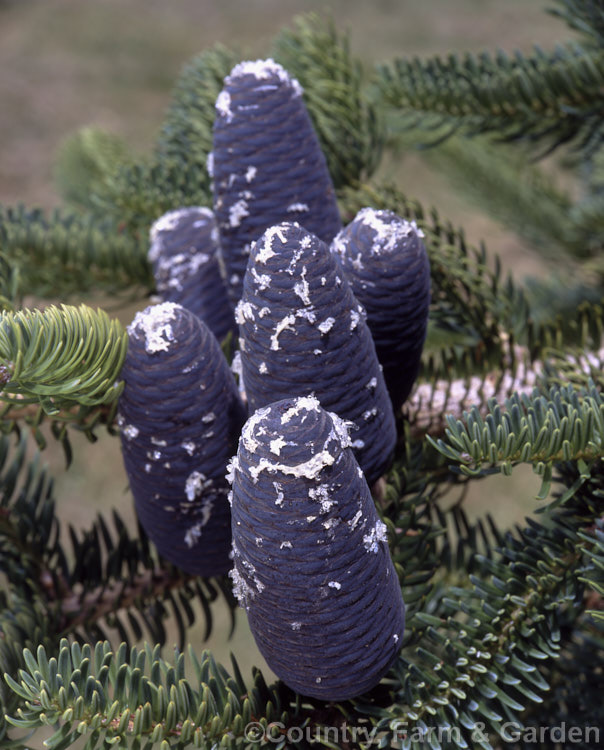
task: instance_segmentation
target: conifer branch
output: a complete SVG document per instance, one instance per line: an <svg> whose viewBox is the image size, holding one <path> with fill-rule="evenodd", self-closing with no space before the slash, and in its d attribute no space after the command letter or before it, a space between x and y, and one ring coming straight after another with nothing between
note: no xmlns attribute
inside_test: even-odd
<svg viewBox="0 0 604 750"><path fill-rule="evenodd" d="M174 588L180 588L195 579L173 567L168 567L142 571L127 579L104 583L95 589L81 593L74 591L72 587L56 592L48 600L48 605L56 608L60 618L58 628L60 632L67 633L97 622L118 611L136 606L140 607L143 602L163 598Z"/></svg>
<svg viewBox="0 0 604 750"><path fill-rule="evenodd" d="M596 273L601 282L604 275L599 252L604 244L604 173L604 153L600 150L594 154L584 167L584 185L583 194L578 202L572 208L569 215L575 244L581 244L591 252L591 257L586 263L587 270Z"/></svg>
<svg viewBox="0 0 604 750"><path fill-rule="evenodd" d="M520 462L532 463L536 471L544 477L539 497L545 499L551 482L553 464L562 461L576 462L580 472L578 479L556 503L564 503L589 476L589 466L604 455L604 402L598 390L592 386L589 391L577 392L571 387L552 387L546 397L536 390L530 395L515 393L500 406L495 399L489 399L487 413L484 419L477 406L464 414L463 420L447 417L446 441L429 439L437 450L459 466L460 471L470 477L499 470L507 474L511 473L513 465Z"/></svg>
<svg viewBox="0 0 604 750"><path fill-rule="evenodd" d="M589 532L583 532L579 535L584 543L592 546L586 548L585 553L590 563L585 569L584 574L579 576L579 580L591 587L594 595L589 598L589 608L586 612L595 619L604 622L604 523L603 519L597 519L593 529Z"/></svg>
<svg viewBox="0 0 604 750"><path fill-rule="evenodd" d="M77 208L99 213L99 198L106 189L106 181L122 166L130 161L131 157L125 143L117 137L98 128L88 126L67 137L60 146L57 156L54 174L57 186L66 202Z"/></svg>
<svg viewBox="0 0 604 750"><path fill-rule="evenodd" d="M502 722L526 711L531 702L541 705L550 688L539 672L566 646L560 634L558 622L568 607L578 606L577 578L581 562L587 561L594 537L583 538L583 533L598 510L598 499L591 480L568 506L542 526L529 519L529 526L516 536L508 533L501 541L496 557L474 556L479 568L457 587L434 591L432 614L425 603L409 624L410 629L416 626L413 650L404 650L395 669L398 685L395 704L378 723L381 728L389 728L388 740L396 737L394 719L403 722L409 735L416 728L416 736L426 736L427 728L444 730L454 722L457 731L443 734L454 747L489 747L490 733L501 737Z"/></svg>
<svg viewBox="0 0 604 750"><path fill-rule="evenodd" d="M548 10L551 14L561 18L573 29L583 34L591 45L601 48L604 37L604 11L599 0L554 0L557 6Z"/></svg>
<svg viewBox="0 0 604 750"><path fill-rule="evenodd" d="M578 535L586 517L578 512L568 524L545 527L533 523L518 539L508 538L498 560L480 557L482 575L472 577L473 588L454 588L438 603L434 614L416 613L409 627L422 636L419 644L403 653L392 670L390 687L397 702L381 708L361 698L342 706L347 723L358 723L368 713L380 742L393 741L401 724L409 731L450 727L449 715L455 716L459 730L450 736L454 747L489 747L489 733L502 734L501 723L508 712L522 710L527 701L541 703L548 686L535 667L558 654L561 647L556 624L557 612L574 599L569 585L586 548ZM39 647L35 657L29 650L24 653L26 668L20 672L20 683L7 675L8 685L26 702L9 721L24 729L39 726L42 721L62 722L54 737L67 747L81 734L90 734L90 741L139 739L187 741L199 746L228 737L229 747L245 747L250 738L243 733L249 720L281 720L283 732L291 725L320 725L326 718L325 710L309 701L302 706L280 683L268 689L258 671L252 689L247 691L234 662L234 678L205 652L200 661L192 654L198 687L185 678L183 656L178 654L173 667L161 660L158 649L128 650L124 643L116 652L106 642L82 648L63 642L56 660ZM524 569L530 559L532 572L528 577Z"/></svg>
<svg viewBox="0 0 604 750"><path fill-rule="evenodd" d="M172 90L172 99L164 119L156 147L156 157L159 162L172 163L179 167L183 165L192 166L197 170L200 180L207 171L207 157L212 148L212 132L215 116L215 105L216 99L222 88L224 79L238 59L234 51L221 45L217 45L195 56L183 69ZM181 204L175 204L173 208Z"/></svg>
<svg viewBox="0 0 604 750"><path fill-rule="evenodd" d="M15 265L14 260L0 253L0 311L13 311L17 305L17 301L19 293L19 282L20 276L18 267Z"/></svg>
<svg viewBox="0 0 604 750"><path fill-rule="evenodd" d="M106 179L103 192L98 197L99 208L104 215L113 217L114 222L125 230L128 235L136 239L145 253L145 263L150 228L155 220L167 212L182 207L212 205L212 198L210 180L205 164L201 166L191 161L182 163L175 160L152 160L147 163L125 165ZM147 279L147 287L152 290L153 282Z"/></svg>
<svg viewBox="0 0 604 750"><path fill-rule="evenodd" d="M600 279L604 278L604 270L599 252L604 245L604 196L602 192L593 192L571 208L569 218L572 223L571 227L573 235L573 244L577 246L581 245L592 250L591 258L585 263L585 270L596 274Z"/></svg>
<svg viewBox="0 0 604 750"><path fill-rule="evenodd" d="M257 672L251 690L246 689L235 661L233 677L205 651L199 660L192 650L190 654L199 683L195 688L185 677L184 654L177 653L173 667L159 656L159 648L128 649L125 642L114 652L107 642L98 642L93 649L86 643L82 648L63 640L57 657L48 657L44 647L38 647L35 657L29 649L23 652L28 671L22 670L20 685L7 675L7 683L28 703L9 722L20 728L32 728L43 722L62 724L49 741L54 746L68 747L83 734L90 734L89 743L103 740L112 744L143 740L168 746L169 741L204 747L217 743L232 748L248 746L250 740L244 733L248 723L256 717L287 719L287 713L282 710L280 693L266 686L261 674Z"/></svg>
<svg viewBox="0 0 604 750"><path fill-rule="evenodd" d="M39 403L47 414L56 415L62 407L71 407L74 403L89 406L111 403L116 400L120 392L117 382L126 355L127 335L118 320L112 320L101 310L94 311L82 304L79 308L64 305L59 308L51 306L42 311L34 310L2 313L0 319L0 361L3 371L1 400L18 404Z"/></svg>
<svg viewBox="0 0 604 750"><path fill-rule="evenodd" d="M504 144L495 145L485 137L472 137L453 136L437 146L419 150L419 156L432 168L445 176L448 182L474 205L479 207L507 228L513 227L514 232L527 239L544 257L554 261L566 260L568 251L578 257L585 257L590 249L577 237L581 225L572 221L569 214L573 205L569 194L536 164L529 160L526 149ZM425 135L422 130L408 130L394 136L394 143L397 153L415 149Z"/></svg>
<svg viewBox="0 0 604 750"><path fill-rule="evenodd" d="M596 696L601 695L604 688L604 679L601 668L604 658L604 623L594 620L588 616L580 616L573 624L571 630L567 634L561 648L559 658L540 665L540 672L551 689L543 695L543 703L532 706L523 716L523 724L527 729L538 733L539 727L560 726L563 721L569 726L577 726L586 736L591 733L590 739L597 743L593 730L604 726L604 708ZM585 688L586 684L590 686L589 692Z"/></svg>
<svg viewBox="0 0 604 750"><path fill-rule="evenodd" d="M523 394L532 393L544 374L543 362L538 360L531 362L527 348L512 347L513 359L509 357L500 370L447 380L439 378L418 384L403 408L405 415L409 422L412 436L417 440L426 435L436 439L444 432L449 419L461 419L465 413L473 409L482 414L487 411L489 401L494 399L498 402L502 402L514 393Z"/></svg>
<svg viewBox="0 0 604 750"><path fill-rule="evenodd" d="M495 58L486 52L478 56L468 54L461 58L453 54L446 58L436 57L426 61L398 59L390 65L379 66L377 73L377 87L384 104L398 111L402 127L422 127L434 134L429 140L436 142L455 132L470 134L493 133L506 140L548 141L551 148L573 141L588 153L596 150L601 139L601 108L598 103L604 79L604 54L600 49L588 50L576 45L566 45L549 54L538 49L530 58L517 53L513 58L500 51Z"/></svg>
<svg viewBox="0 0 604 750"><path fill-rule="evenodd" d="M4 675L11 675L14 679L18 674L18 670L24 666L23 655L23 647L35 649L40 643L50 650L55 651L57 643L49 633L51 624L47 612L28 596L23 596L12 591L7 594L0 592L0 672ZM19 698L3 680L0 686L0 741L3 747L11 747L8 732L7 717L17 709Z"/></svg>
<svg viewBox="0 0 604 750"><path fill-rule="evenodd" d="M187 574L164 560L152 551L142 528L138 527L136 537L131 536L119 515L114 510L113 519L115 530L111 529L102 516L98 517L92 528L84 532L70 531L74 562L58 579L55 571L49 571L58 584L45 590L46 607L58 614L57 632L64 635L82 631L87 634L104 633L105 625L117 631L120 637L129 640L128 630L121 621L121 614L126 616L129 627L138 639L146 629L155 642L163 644L166 637L162 622L168 613L168 604L178 626L180 644L184 644L186 631L197 619L192 607L196 602L201 606L206 623L204 639L210 636L213 623L211 606L221 594L231 615L231 629L235 627L235 601L226 579L218 578L207 579Z"/></svg>
<svg viewBox="0 0 604 750"><path fill-rule="evenodd" d="M19 270L21 288L39 297L79 293L94 288L113 293L142 286L147 289L152 288L151 271L147 261L148 239L146 235L134 235L125 233L119 223L71 213L56 211L48 215L40 210L29 210L22 206L12 207L0 206L0 252L11 258Z"/></svg>
<svg viewBox="0 0 604 750"><path fill-rule="evenodd" d="M425 434L435 439L441 436L447 426L447 418L460 421L465 413L475 409L484 419L489 410L488 403L492 399L501 404L515 393L519 396L530 396L538 386L542 391L549 385L562 385L570 383L579 388L587 387L590 381L602 386L602 364L604 360L604 348L594 352L580 349L560 351L556 348L544 348L542 360L533 358L528 347L513 346L502 353L502 368L485 373L450 379L430 378L416 386L403 408L413 439L421 439Z"/></svg>

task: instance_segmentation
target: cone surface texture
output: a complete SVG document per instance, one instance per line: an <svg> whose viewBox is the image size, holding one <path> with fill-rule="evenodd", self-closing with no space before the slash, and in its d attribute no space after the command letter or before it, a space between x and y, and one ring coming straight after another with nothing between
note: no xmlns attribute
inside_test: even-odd
<svg viewBox="0 0 604 750"><path fill-rule="evenodd" d="M370 484L379 478L389 466L396 439L393 411L370 333L364 318L364 311L355 298L336 259L324 242L295 223L283 223L267 230L253 246L244 281L243 297L236 309L236 319L239 324L242 372L251 412L276 400L298 395L315 394L323 407L354 423L352 438L355 455Z"/></svg>
<svg viewBox="0 0 604 750"><path fill-rule="evenodd" d="M301 694L327 700L343 700L363 693L375 686L391 665L402 643L405 609L399 583L389 552L385 525L379 520L370 491L351 450L346 424L334 414L327 413L314 397L298 397L273 403L252 415L243 429L238 451L230 466L234 566L230 574L238 601L246 609L254 639L270 667L286 684Z"/></svg>
<svg viewBox="0 0 604 750"><path fill-rule="evenodd" d="M168 212L161 217L152 225L150 233L151 244L148 256L153 268L157 289L163 301L178 303L200 317L219 341L229 332L235 329L233 315L225 284L220 272L219 259L220 246L218 229L213 212L206 207L187 207Z"/></svg>
<svg viewBox="0 0 604 750"><path fill-rule="evenodd" d="M251 242L257 239L266 228L285 220L298 221L328 243L342 227L332 183L320 145L302 98L302 88L281 66L269 59L240 63L231 71L217 100L213 139L213 151L210 169L214 184L214 208L218 221L229 289L234 304L239 300Z"/></svg>
<svg viewBox="0 0 604 750"><path fill-rule="evenodd" d="M365 208L333 240L332 249L340 260L355 295L367 311L367 322L374 340L378 358L384 369L384 376L396 412L409 395L419 371L422 350L426 336L430 301L430 271L428 257L422 240L423 234L413 222L406 221L390 211Z"/></svg>
<svg viewBox="0 0 604 750"><path fill-rule="evenodd" d="M125 384L119 403L118 423L121 431L122 453L139 521L163 557L189 573L206 576L222 574L230 568L230 517L225 476L226 465L233 451L244 417L235 382L215 338L198 317L181 306L169 302L151 306L137 314L129 329L129 349L122 373Z"/></svg>

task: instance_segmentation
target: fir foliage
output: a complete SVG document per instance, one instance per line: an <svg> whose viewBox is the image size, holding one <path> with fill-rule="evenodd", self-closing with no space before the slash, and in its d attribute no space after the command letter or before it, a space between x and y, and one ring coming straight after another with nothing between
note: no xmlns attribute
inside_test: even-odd
<svg viewBox="0 0 604 750"><path fill-rule="evenodd" d="M97 213L106 217L112 217L132 247L130 253L137 249L141 239L146 246L150 228L157 218L175 207L207 205L211 205L211 194L209 181L204 165L203 170L196 164L190 162L183 164L174 160L150 161L122 166L113 174L107 178L102 191L98 195L98 202L100 209Z"/></svg>
<svg viewBox="0 0 604 750"><path fill-rule="evenodd" d="M504 226L513 226L516 233L538 248L540 253L550 261L563 261L569 251L577 254L588 251L583 242L578 242L574 234L580 222L569 222L568 217L572 202L568 192L557 186L556 181L531 161L526 149L504 144L495 145L485 136L480 137L454 136L435 147L422 150L422 157L428 164L445 172L449 181L477 206L494 217ZM396 139L396 151L404 152L405 145L412 146L422 139L421 133L414 129Z"/></svg>
<svg viewBox="0 0 604 750"><path fill-rule="evenodd" d="M234 52L221 45L215 47L199 54L184 67L173 89L171 102L162 125L156 148L156 155L159 161L172 161L186 166L194 165L198 172L198 178L205 174L207 180L207 157L212 148L212 131L215 115L215 101L223 86L223 80L239 58Z"/></svg>
<svg viewBox="0 0 604 750"><path fill-rule="evenodd" d="M476 406L466 416L464 422L448 417L447 439L434 444L448 459L457 463L464 474L475 476L498 469L510 474L514 463L531 463L537 472L545 478L539 497L545 498L551 481L553 463L563 461L575 461L581 473L578 481L589 477L589 466L604 455L604 403L599 392L593 385L588 392L576 393L572 387L562 388L553 387L546 396L535 390L531 396L515 394L500 406L494 399L489 401L489 412L484 417ZM569 497L577 488L574 484L569 491ZM564 494L560 502L567 498Z"/></svg>
<svg viewBox="0 0 604 750"><path fill-rule="evenodd" d="M95 311L83 305L78 308L64 305L60 308L51 306L43 310L24 310L17 312L3 312L0 318L0 360L3 371L3 400L18 404L39 403L48 414L57 414L60 409L76 405L90 406L115 401L120 392L117 381L126 355L127 335L118 321L109 319L106 313L100 310Z"/></svg>
<svg viewBox="0 0 604 750"><path fill-rule="evenodd" d="M388 139L395 144L443 145L425 157L449 173L453 180L462 183L474 201L485 206L487 211L528 238L537 250L564 262L564 251L583 259L583 270L597 273L602 287L602 267L598 257L603 235L600 221L604 211L604 201L601 186L603 129L599 111L599 92L604 74L604 59L602 51L601 3L597 2L558 0L553 11L581 36L548 52L536 47L532 55L505 52L440 56L427 60L401 58L376 66L373 99L385 105ZM574 199L555 187L550 171L526 163L564 146L569 147L566 162L574 167L579 189ZM516 151L500 148L501 141L511 141Z"/></svg>
<svg viewBox="0 0 604 750"><path fill-rule="evenodd" d="M55 181L65 201L77 208L96 210L97 193L102 191L103 182L129 159L129 154L126 146L119 138L100 129L90 126L81 129L64 140L59 149L54 170Z"/></svg>
<svg viewBox="0 0 604 750"><path fill-rule="evenodd" d="M603 245L604 228L602 220L602 207L604 200L604 153L601 149L586 163L582 165L582 173L584 177L584 197L576 204L572 208L570 215L572 230L575 236L575 243L580 244L587 250L591 251L590 255L591 261L588 267L597 273L601 278L603 274L601 258L598 252Z"/></svg>
<svg viewBox="0 0 604 750"><path fill-rule="evenodd" d="M336 704L303 698L278 681L268 686L260 671L242 677L235 660L228 670L194 644L187 675L183 650L191 625L201 619L210 633L216 602L225 600L235 622L235 606L228 578L202 579L185 574L160 558L140 528L129 529L118 514L97 517L89 529L60 528L52 479L29 448L29 430L43 447L45 419L69 452L69 429L83 430L92 440L98 424L113 428L126 335L119 325L100 312L73 307L20 310L22 295L67 295L89 291L140 294L154 288L147 255L149 225L168 209L212 203L207 165L216 96L238 55L221 47L202 53L181 73L153 154L147 160L113 163L101 158L102 141L74 142L74 169L65 169L65 191L85 183L90 197L78 208L46 214L31 208L0 209L0 359L2 366L0 461L0 663L6 677L0 689L0 740L6 747L25 747L28 732L52 725L51 749L62 750L83 737L84 747L209 747L308 746L307 740L291 741L287 731L303 727L330 747L328 729L356 728L355 749L370 737L377 747L486 748L502 746L507 721L520 729L547 725L602 726L603 595L604 589L602 342L604 275L600 258L604 224L601 98L604 27L602 4L593 0L561 0L555 13L580 35L578 41L527 56L504 54L392 61L370 71L351 55L347 38L313 16L302 19L275 40L274 55L300 80L337 188L345 224L364 206L390 209L419 226L430 258L432 291L429 332L418 385L398 417L394 464L374 490L407 607L407 624L400 654L387 676L368 694ZM446 139L425 157L464 185L475 184L470 195L541 251L577 273L528 284L506 277L486 246L471 247L460 228L406 195L401 188L374 179L381 153ZM486 474L511 471L519 463L531 464L543 480L538 500L527 498L527 519L518 526L501 529L489 514L470 522L463 503L470 484L489 493ZM578 179L580 198L555 186L539 164L525 161L554 147ZM171 661L162 655L167 623L175 623L181 647ZM261 729L255 737L245 731L251 720Z"/></svg>
<svg viewBox="0 0 604 750"><path fill-rule="evenodd" d="M0 255L0 309L3 311L13 311L18 304L19 288L19 270L15 263L10 260L5 255Z"/></svg>
<svg viewBox="0 0 604 750"><path fill-rule="evenodd" d="M21 287L31 294L42 297L60 294L65 297L93 289L115 294L126 289L135 290L141 286L152 287L152 275L146 259L147 237L126 232L124 226L107 219L99 219L88 214L81 215L68 210L55 211L48 214L39 209L28 209L22 206L12 207L0 207L0 250L18 270Z"/></svg>
<svg viewBox="0 0 604 750"><path fill-rule="evenodd" d="M57 515L52 479L41 465L39 453L29 458L27 452L28 440L25 430L17 445L12 446L8 437L0 437L0 568L8 579L9 589L2 596L3 611L0 620L0 661L6 674L13 675L23 666L22 647L28 641L32 648L42 642L54 651L62 634L69 634L83 641L94 641L112 636L132 642L145 636L154 642L165 643L165 622L169 618L176 623L183 646L187 628L202 617L206 620L205 638L213 631L212 605L220 596L232 613L235 603L225 579L200 579L185 574L157 556L140 528L131 533L115 510L111 522L99 515L89 530L63 529ZM0 700L14 703L2 685Z"/></svg>
<svg viewBox="0 0 604 750"><path fill-rule="evenodd" d="M551 14L561 17L572 28L584 35L586 43L593 48L601 47L604 40L604 10L599 0L557 0L556 5L550 9Z"/></svg>
<svg viewBox="0 0 604 750"><path fill-rule="evenodd" d="M506 140L545 141L550 149L571 142L589 155L598 148L602 137L602 126L597 103L599 90L604 79L604 54L599 50L585 50L578 44L567 44L550 53L537 48L531 57L526 57L519 53L509 56L501 50L495 57L489 54L439 57L426 61L399 59L389 66L382 66L379 71L380 94L388 105L395 109L405 124L417 127L420 123L431 134L426 142L435 142L457 131L470 134L495 133Z"/></svg>

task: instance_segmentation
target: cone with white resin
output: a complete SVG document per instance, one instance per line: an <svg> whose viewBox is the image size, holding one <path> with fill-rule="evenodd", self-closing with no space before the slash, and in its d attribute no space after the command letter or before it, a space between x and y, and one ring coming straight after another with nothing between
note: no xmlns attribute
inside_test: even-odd
<svg viewBox="0 0 604 750"><path fill-rule="evenodd" d="M385 525L379 520L367 483L352 453L346 424L334 414L327 413L312 396L280 401L256 412L246 423L230 470L234 567L230 574L239 603L246 609L255 641L271 669L290 687L305 695L327 700L342 700L360 695L376 685L392 663L400 647L404 629L404 605L400 587L388 548Z"/></svg>
<svg viewBox="0 0 604 750"><path fill-rule="evenodd" d="M152 225L150 233L151 244L148 256L153 268L157 289L163 300L180 304L199 316L219 340L235 329L233 314L219 266L219 233L213 212L205 207L187 207L168 212L161 217Z"/></svg>
<svg viewBox="0 0 604 750"><path fill-rule="evenodd" d="M129 328L128 354L120 376L126 383L118 405L123 458L138 517L147 534L165 558L189 573L206 576L222 574L230 568L230 517L225 476L226 465L233 451L244 417L235 382L216 339L198 317L181 306L169 302L149 307L137 314Z"/></svg>
<svg viewBox="0 0 604 750"><path fill-rule="evenodd" d="M236 309L236 319L239 324L242 372L251 411L283 398L313 393L325 408L354 423L353 446L356 457L370 485L389 467L396 439L394 415L370 333L364 318L364 311L355 298L334 256L324 242L295 223L283 223L267 230L253 246L244 282L243 297Z"/></svg>
<svg viewBox="0 0 604 750"><path fill-rule="evenodd" d="M403 219L391 211L365 208L335 237L331 248L340 260L356 297L367 311L367 322L372 334L394 408L398 410L409 394L419 371L422 350L426 336L430 301L430 270L428 257L422 239L423 233L414 223Z"/></svg>
<svg viewBox="0 0 604 750"><path fill-rule="evenodd" d="M251 242L257 239L267 227L285 220L297 220L328 243L342 227L333 186L321 148L302 98L302 88L280 65L269 59L240 63L231 71L217 100L210 168L214 184L214 208L218 222L230 294L234 304L239 300Z"/></svg>

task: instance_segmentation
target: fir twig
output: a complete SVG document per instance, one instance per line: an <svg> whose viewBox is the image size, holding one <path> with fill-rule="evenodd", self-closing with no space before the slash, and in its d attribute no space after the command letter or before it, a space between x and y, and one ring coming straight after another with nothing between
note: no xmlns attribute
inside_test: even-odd
<svg viewBox="0 0 604 750"><path fill-rule="evenodd" d="M56 211L49 215L40 210L29 210L22 206L12 207L0 206L0 252L6 254L19 269L21 288L40 297L72 294L94 288L113 293L142 286L147 289L152 288L151 270L146 258L148 241L146 236L127 234L119 223L71 213Z"/></svg>
<svg viewBox="0 0 604 750"><path fill-rule="evenodd" d="M407 126L423 128L432 134L425 141L434 143L456 132L471 134L494 133L506 140L547 141L552 149L563 143L574 141L588 153L596 149L601 139L601 125L599 93L604 82L604 53L599 49L585 49L576 44L558 47L553 53L537 49L530 58L517 53L512 57L501 51L494 57L485 52L478 56L469 53L462 57L452 54L446 58L436 57L426 61L398 59L391 65L381 65L378 70L378 89L383 102L406 116Z"/></svg>
<svg viewBox="0 0 604 750"><path fill-rule="evenodd" d="M118 320L112 320L101 310L94 311L83 305L78 308L64 305L59 308L51 306L43 310L26 310L14 313L5 311L0 318L0 361L3 371L1 400L18 404L39 403L48 414L57 414L61 407L71 407L74 403L89 406L107 404L116 400L120 392L117 381L126 355L127 335Z"/></svg>
<svg viewBox="0 0 604 750"><path fill-rule="evenodd" d="M469 476L500 470L507 474L511 473L513 465L520 462L531 463L544 480L538 497L545 498L551 483L553 463L564 461L575 461L581 473L576 482L555 503L564 503L589 476L589 466L604 455L604 402L600 394L593 386L589 391L577 392L570 387L552 387L546 397L536 390L530 395L516 393L499 406L494 398L489 400L487 414L484 419L476 407L464 414L464 421L447 417L446 440L431 441L436 448L451 461L457 463L461 472Z"/></svg>

